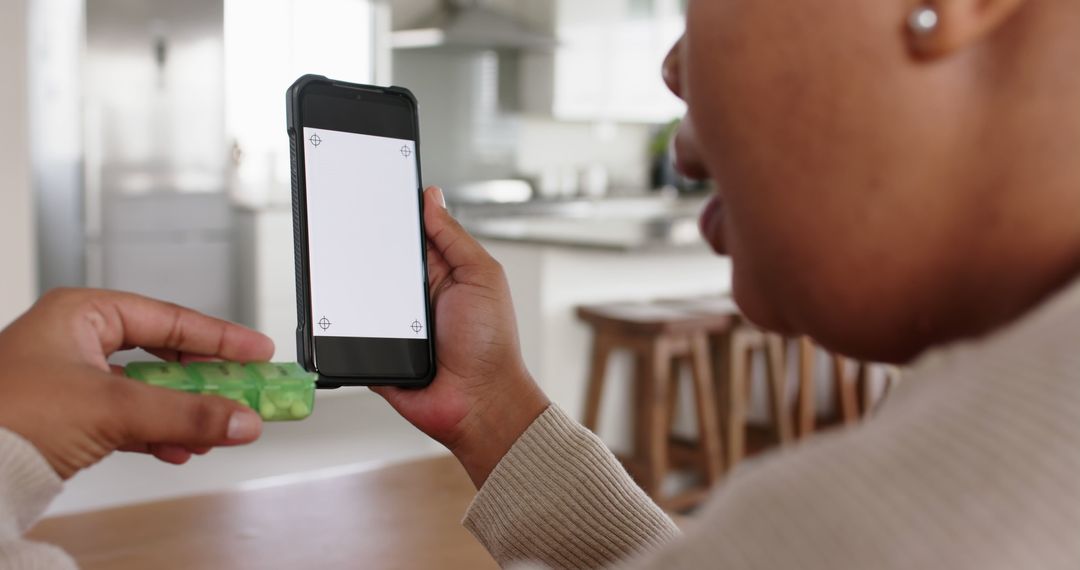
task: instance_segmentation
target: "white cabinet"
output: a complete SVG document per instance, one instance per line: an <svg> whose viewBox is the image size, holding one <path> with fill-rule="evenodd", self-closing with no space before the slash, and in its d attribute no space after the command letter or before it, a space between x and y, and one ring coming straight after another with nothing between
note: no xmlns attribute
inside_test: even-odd
<svg viewBox="0 0 1080 570"><path fill-rule="evenodd" d="M233 255L230 237L231 227L230 209L224 193L194 193L158 192L143 194L110 193L105 195L102 205L103 221L100 242L101 276L94 284L106 288L130 291L176 303L220 318L235 319L231 294Z"/></svg>
<svg viewBox="0 0 1080 570"><path fill-rule="evenodd" d="M666 122L681 116L685 109L684 104L668 91L661 78L660 67L665 55L685 29L684 12L681 0L558 0L554 29L560 44L552 54L528 54L523 62L526 106L529 111L549 111L556 119L569 120L637 122Z"/></svg>

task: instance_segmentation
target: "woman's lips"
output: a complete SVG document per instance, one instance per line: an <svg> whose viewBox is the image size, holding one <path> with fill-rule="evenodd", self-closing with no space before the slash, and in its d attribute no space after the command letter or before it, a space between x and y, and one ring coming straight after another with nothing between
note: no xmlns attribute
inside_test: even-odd
<svg viewBox="0 0 1080 570"><path fill-rule="evenodd" d="M704 180L710 178L709 173L702 160L698 151L693 129L688 119L684 119L680 124L675 136L671 141L674 168L682 175L693 180Z"/></svg>
<svg viewBox="0 0 1080 570"><path fill-rule="evenodd" d="M702 235L717 254L727 254L724 240L724 206L722 197L718 194L714 194L704 206L699 218L699 228Z"/></svg>
<svg viewBox="0 0 1080 570"><path fill-rule="evenodd" d="M709 177L708 173L700 163L695 162L685 159L685 154L676 151L673 161L674 169L689 180L707 180Z"/></svg>
<svg viewBox="0 0 1080 570"><path fill-rule="evenodd" d="M680 124L675 137L671 141L674 168L685 177L696 180L705 180L710 178L710 173L702 160L699 152L693 127L689 119L685 118ZM723 201L720 195L716 192L705 205L700 215L699 222L699 228L703 236L715 251L720 254L726 254L724 239L724 212Z"/></svg>

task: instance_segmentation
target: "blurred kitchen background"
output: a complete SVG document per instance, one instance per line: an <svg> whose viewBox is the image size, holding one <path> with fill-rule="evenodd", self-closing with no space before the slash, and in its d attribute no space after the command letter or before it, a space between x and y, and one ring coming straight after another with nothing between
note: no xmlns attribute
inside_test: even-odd
<svg viewBox="0 0 1080 570"><path fill-rule="evenodd" d="M284 109L284 90L299 74L316 73L354 82L407 85L420 99L425 183L443 185L451 208L502 262L511 280L526 361L548 394L575 417L582 415L590 346L590 331L575 318L574 307L586 303L723 294L730 286L730 263L711 254L698 235L695 219L709 188L678 178L668 164L668 137L685 108L660 81L659 63L683 30L683 0L7 0L0 27L0 109L6 126L0 149L0 237L5 240L0 320L6 323L49 287L88 286L138 291L251 325L276 339L279 360L293 360L295 316L288 154ZM50 512L68 512L176 495L358 470L444 450L414 430L367 389L344 389L320 394L313 418L299 424L267 425L265 438L251 447L215 451L179 470L140 456L118 455L78 476ZM601 433L616 449L627 440L628 395L606 397ZM627 369L617 356L611 375Z"/></svg>

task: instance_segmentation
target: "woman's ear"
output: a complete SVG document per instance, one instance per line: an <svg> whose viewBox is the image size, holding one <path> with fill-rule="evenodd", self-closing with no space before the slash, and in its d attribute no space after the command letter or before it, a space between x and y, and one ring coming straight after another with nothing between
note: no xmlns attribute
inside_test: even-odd
<svg viewBox="0 0 1080 570"><path fill-rule="evenodd" d="M946 56L974 44L1001 26L1026 0L926 0L920 4L912 6L908 19L905 23L912 50L917 56L931 59Z"/></svg>

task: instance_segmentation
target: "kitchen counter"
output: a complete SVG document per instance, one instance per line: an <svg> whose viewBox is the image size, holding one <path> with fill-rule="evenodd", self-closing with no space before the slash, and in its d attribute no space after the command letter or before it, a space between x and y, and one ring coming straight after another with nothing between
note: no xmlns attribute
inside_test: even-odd
<svg viewBox="0 0 1080 570"><path fill-rule="evenodd" d="M658 195L566 200L541 200L517 203L451 204L449 209L476 238L503 242L512 242L629 252L675 248L707 249L698 229L698 214L708 198L700 195L674 196ZM239 212L291 212L291 206L285 202L268 205L233 204Z"/></svg>
<svg viewBox="0 0 1080 570"><path fill-rule="evenodd" d="M620 251L632 251L675 248L705 248L697 226L697 216L706 199L702 197L672 197L657 195L588 200L544 201L509 204L461 205L452 207L455 214L467 229L481 239Z"/></svg>

